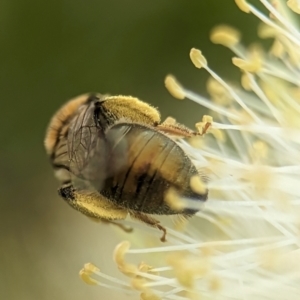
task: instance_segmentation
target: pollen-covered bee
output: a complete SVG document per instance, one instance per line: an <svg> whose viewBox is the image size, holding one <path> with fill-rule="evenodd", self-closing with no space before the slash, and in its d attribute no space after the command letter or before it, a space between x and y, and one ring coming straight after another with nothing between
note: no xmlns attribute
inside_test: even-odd
<svg viewBox="0 0 300 300"><path fill-rule="evenodd" d="M165 241L166 229L151 215L170 215L179 214L187 217L192 215L197 211L190 209L175 209L165 200L166 194L171 188L180 196L197 201L205 201L207 197L207 191L200 193L195 193L190 185L190 180L194 175L204 178L180 146L176 143L175 138L182 137L189 137L202 134L193 131L178 123L171 117L161 124L159 112L152 106L135 98L127 96L105 96L97 95L83 95L69 101L53 116L46 133L45 146L56 175L62 184L58 194L71 206L89 217L118 225L113 221L125 219L127 215L144 222L163 231L162 241Z"/></svg>

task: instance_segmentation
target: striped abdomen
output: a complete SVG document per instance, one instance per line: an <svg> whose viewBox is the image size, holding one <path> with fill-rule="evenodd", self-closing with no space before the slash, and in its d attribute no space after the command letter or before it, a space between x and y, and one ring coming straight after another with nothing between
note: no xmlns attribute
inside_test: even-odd
<svg viewBox="0 0 300 300"><path fill-rule="evenodd" d="M178 191L181 196L191 198L195 200L206 200L207 194L200 195L193 192L190 187L190 179L193 175L197 175L198 171L190 159L178 145L171 139L153 128L138 124L122 123L113 126L106 134L108 147L107 150L107 174L111 174L104 182L99 192L113 202L125 208L151 214L175 214L180 212L172 210L164 201L164 197L169 188L173 187ZM195 211L185 210L184 213L192 213Z"/></svg>

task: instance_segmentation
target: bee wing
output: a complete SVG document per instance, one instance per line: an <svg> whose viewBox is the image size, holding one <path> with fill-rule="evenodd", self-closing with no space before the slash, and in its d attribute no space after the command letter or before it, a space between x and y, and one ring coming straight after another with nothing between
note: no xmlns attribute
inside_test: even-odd
<svg viewBox="0 0 300 300"><path fill-rule="evenodd" d="M68 149L70 165L71 179L72 183L78 190L82 189L95 190L100 191L105 180L120 169L126 163L126 140L122 138L126 133L127 127L121 128L118 130L108 130L106 134L100 127L96 125L94 114L95 108L94 103L92 103L81 108L74 119L68 133Z"/></svg>
<svg viewBox="0 0 300 300"><path fill-rule="evenodd" d="M78 113L72 121L72 123L69 129L68 138L68 144L69 164L73 185L78 189L85 189L90 187L90 182L96 179L95 177L99 177L99 181L102 181L101 172L96 172L96 164L97 166L97 171L104 163L105 152L100 156L100 151L105 151L105 147L101 147L104 143L101 131L96 126L94 119L94 103L89 103L91 104L80 107ZM98 162L95 164L96 151L97 153Z"/></svg>

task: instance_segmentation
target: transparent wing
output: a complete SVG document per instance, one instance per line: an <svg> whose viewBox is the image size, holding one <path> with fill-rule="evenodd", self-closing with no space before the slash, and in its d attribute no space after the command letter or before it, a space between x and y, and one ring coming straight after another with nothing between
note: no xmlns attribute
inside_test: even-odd
<svg viewBox="0 0 300 300"><path fill-rule="evenodd" d="M105 179L111 176L126 164L126 139L123 138L128 127L121 128L120 130L109 130L105 133L100 127L96 125L94 114L95 110L94 101L88 105L82 107L72 122L68 135L68 149L70 165L71 180L76 189L101 190ZM117 152L113 150L117 148Z"/></svg>

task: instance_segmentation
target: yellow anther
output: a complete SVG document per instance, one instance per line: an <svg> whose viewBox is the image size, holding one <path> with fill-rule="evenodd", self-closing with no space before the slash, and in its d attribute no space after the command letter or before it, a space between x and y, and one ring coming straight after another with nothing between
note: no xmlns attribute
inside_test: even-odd
<svg viewBox="0 0 300 300"><path fill-rule="evenodd" d="M184 99L185 97L185 93L183 88L182 87L178 82L174 76L170 75L168 75L165 79L165 86L169 92L172 96L178 99Z"/></svg>
<svg viewBox="0 0 300 300"><path fill-rule="evenodd" d="M233 64L235 65L242 70L247 72L254 73L258 72L261 68L262 65L260 61L247 61L243 59L235 57L232 60Z"/></svg>
<svg viewBox="0 0 300 300"><path fill-rule="evenodd" d="M206 86L208 91L211 95L221 95L227 92L223 85L218 82L218 81L211 77L208 78Z"/></svg>
<svg viewBox="0 0 300 300"><path fill-rule="evenodd" d="M137 277L131 280L131 284L132 288L139 291L143 291L144 292L148 290L148 288L144 285L148 282L143 278Z"/></svg>
<svg viewBox="0 0 300 300"><path fill-rule="evenodd" d="M202 194L206 193L206 186L204 182L202 180L200 176L196 175L194 176L192 176L190 180L190 186L193 191L198 194Z"/></svg>
<svg viewBox="0 0 300 300"><path fill-rule="evenodd" d="M274 56L278 58L282 58L283 57L285 52L285 48L281 42L279 40L275 40L270 50L270 53Z"/></svg>
<svg viewBox="0 0 300 300"><path fill-rule="evenodd" d="M202 120L203 123L208 123L212 124L213 120L213 118L209 115L203 115Z"/></svg>
<svg viewBox="0 0 300 300"><path fill-rule="evenodd" d="M207 81L206 88L207 86L207 90L211 97L214 102L218 104L223 106L227 106L231 104L232 102L232 97L225 88L225 87L216 80L214 78L210 77Z"/></svg>
<svg viewBox="0 0 300 300"><path fill-rule="evenodd" d="M213 128L211 130L210 128L210 133L213 134L214 137L221 142L223 142L223 144L226 140L226 137L223 131L219 129Z"/></svg>
<svg viewBox="0 0 300 300"><path fill-rule="evenodd" d="M149 273L153 274L157 274L159 273L155 272L152 271L153 267L149 265L144 262L141 262L138 267L138 270L141 272Z"/></svg>
<svg viewBox="0 0 300 300"><path fill-rule="evenodd" d="M235 0L235 2L241 11L246 12L244 13L249 13L251 12L249 7L249 3L248 5L247 1L243 0Z"/></svg>
<svg viewBox="0 0 300 300"><path fill-rule="evenodd" d="M223 46L229 47L233 46L239 43L240 39L240 32L234 28L230 26L226 25L221 25L217 26L211 31L210 38L213 43L218 44L225 45Z"/></svg>
<svg viewBox="0 0 300 300"><path fill-rule="evenodd" d="M298 0L288 0L287 3L288 7L293 11L298 14L300 14L300 4Z"/></svg>
<svg viewBox="0 0 300 300"><path fill-rule="evenodd" d="M183 202L179 196L177 191L173 188L169 188L165 195L164 201L173 209L175 210L179 210L179 211L185 208L185 206Z"/></svg>
<svg viewBox="0 0 300 300"><path fill-rule="evenodd" d="M91 274L97 272L98 272L101 270L94 265L95 264L90 263L86 263L84 266L85 271Z"/></svg>
<svg viewBox="0 0 300 300"><path fill-rule="evenodd" d="M202 135L206 134L208 130L211 126L213 121L213 119L212 117L208 115L204 115L201 122L196 123L195 126L201 135Z"/></svg>
<svg viewBox="0 0 300 300"><path fill-rule="evenodd" d="M80 277L86 284L91 285L98 285L98 281L97 281L94 279L90 277L90 273L83 268L84 269L80 270L79 275Z"/></svg>
<svg viewBox="0 0 300 300"><path fill-rule="evenodd" d="M180 253L174 253L170 255L167 259L167 263L172 266L176 277L180 284L187 288L193 288L197 278L201 278L207 275L211 268L209 260L207 257L203 258L197 258L195 261L195 258L187 253L182 252Z"/></svg>
<svg viewBox="0 0 300 300"><path fill-rule="evenodd" d="M195 67L200 69L201 67L206 68L207 66L207 62L204 56L203 56L201 51L195 48L192 48L190 52L190 58Z"/></svg>
<svg viewBox="0 0 300 300"><path fill-rule="evenodd" d="M128 241L124 241L120 243L115 247L115 248L113 256L114 260L118 266L119 265L124 264L125 260L124 259L125 254L126 254L130 247L130 243Z"/></svg>
<svg viewBox="0 0 300 300"><path fill-rule="evenodd" d="M268 38L274 38L278 33L278 31L272 27L264 23L260 23L258 27L258 36L263 39Z"/></svg>
<svg viewBox="0 0 300 300"><path fill-rule="evenodd" d="M249 77L247 73L243 73L241 77L241 84L243 88L247 91L251 91L252 89L251 82Z"/></svg>
<svg viewBox="0 0 300 300"><path fill-rule="evenodd" d="M128 241L124 241L117 245L114 251L113 258L119 269L122 273L128 276L134 276L137 272L138 270L136 266L132 264L127 263L125 260L125 255L129 249L130 248L130 244Z"/></svg>
<svg viewBox="0 0 300 300"><path fill-rule="evenodd" d="M267 157L268 155L268 148L265 142L258 140L253 143L253 156L257 159L263 159Z"/></svg>

